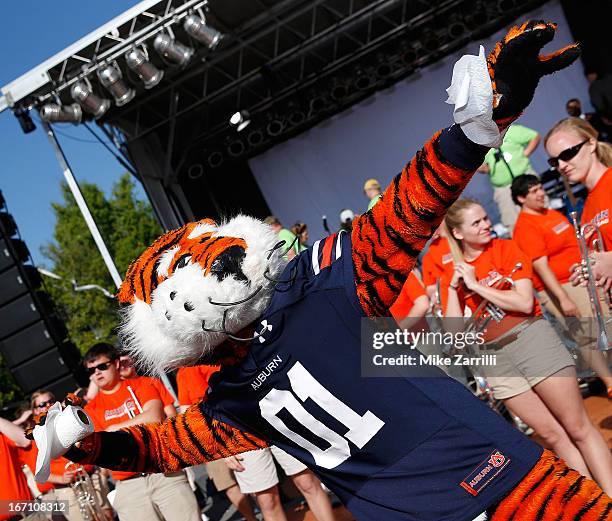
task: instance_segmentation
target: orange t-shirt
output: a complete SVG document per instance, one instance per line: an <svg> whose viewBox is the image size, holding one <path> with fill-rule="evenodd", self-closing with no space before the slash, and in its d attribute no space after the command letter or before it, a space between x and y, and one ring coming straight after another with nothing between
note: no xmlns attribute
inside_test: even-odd
<svg viewBox="0 0 612 521"><path fill-rule="evenodd" d="M538 215L520 212L513 233L513 239L519 247L532 261L544 256L548 256L548 263L560 284L566 284L569 280L571 266L580 262L580 252L573 227L564 215L554 209L548 209ZM534 269L533 278L534 287L537 291L541 291L545 288L543 282Z"/></svg>
<svg viewBox="0 0 612 521"><path fill-rule="evenodd" d="M431 243L428 250L422 259L422 265L423 283L425 287L436 284L436 279L441 277L446 271L449 264L452 268L453 260L447 239L443 237L439 237Z"/></svg>
<svg viewBox="0 0 612 521"><path fill-rule="evenodd" d="M483 252L473 261L469 262L475 269L475 277L481 285L494 286L503 277L508 276L518 262L522 262L522 267L511 276L514 281L532 278L532 268L531 263L526 254L521 251L514 241L501 239L492 239ZM538 302L534 299L534 306L531 314L526 314L510 311L504 311L505 315L503 320L499 323L491 320L484 335L486 341L493 340L528 317L542 315ZM483 299L477 294L468 290L461 284L457 293L462 309L466 304L473 313ZM444 275L445 287L450 283L454 270L447 268Z"/></svg>
<svg viewBox="0 0 612 521"><path fill-rule="evenodd" d="M151 382L146 377L136 377L126 380L121 380L119 389L111 394L105 394L102 390L85 406L85 410L92 418L96 431L105 430L108 426L126 421L131 417L140 414L138 407L129 391L128 386L132 389L141 407L144 408L145 404L152 400L161 400L159 393ZM113 471L112 475L114 480L121 480L139 474L135 472Z"/></svg>
<svg viewBox="0 0 612 521"><path fill-rule="evenodd" d="M585 201L582 216L582 224L592 223L598 225L602 234L606 251L612 251L612 224L610 221L610 213L612 209L612 168L608 168L601 178L589 193ZM593 234L588 239L594 239Z"/></svg>
<svg viewBox="0 0 612 521"><path fill-rule="evenodd" d="M0 432L0 499L5 500L13 500L24 501L31 500L32 496L27 484L26 476L21 469L22 464L19 459L18 454L17 447L14 442ZM15 513L0 513L0 520L5 520L15 516Z"/></svg>
<svg viewBox="0 0 612 521"><path fill-rule="evenodd" d="M196 365L197 366L182 367L178 370L176 379L177 381L179 405L188 406L201 400L205 397L206 392L208 388L208 381L211 376L220 369L220 366Z"/></svg>
<svg viewBox="0 0 612 521"><path fill-rule="evenodd" d="M396 300L389 309L391 314L396 321L399 322L407 316L414 305L416 299L422 296L427 296L423 285L413 271L411 271L403 286L399 295Z"/></svg>
<svg viewBox="0 0 612 521"><path fill-rule="evenodd" d="M144 378L150 381L150 382L155 388L158 392L162 401L164 407L168 405L174 405L174 399L166 387L160 379L153 377L139 377Z"/></svg>

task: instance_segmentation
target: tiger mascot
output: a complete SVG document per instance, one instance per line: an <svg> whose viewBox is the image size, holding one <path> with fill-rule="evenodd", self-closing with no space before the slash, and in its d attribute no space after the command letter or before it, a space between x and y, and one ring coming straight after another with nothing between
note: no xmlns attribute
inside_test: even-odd
<svg viewBox="0 0 612 521"><path fill-rule="evenodd" d="M392 182L376 205L354 221L351 235L341 232L319 241L288 263L282 259L285 248L270 227L256 219L240 215L221 224L203 219L160 236L130 267L117 297L123 306L123 342L131 354L150 369L166 369L195 362L220 363L223 369L212 377L206 399L164 423L133 426L114 433L96 432L72 443L65 455L78 462L131 471L168 472L274 444L307 464L359 520L470 520L485 512L491 520L612 520L612 502L594 482L577 474L551 453L520 434L461 385L431 366L429 378L361 378L360 329L364 317L386 316L418 256L448 208L462 192L490 146L500 142L503 132L529 105L540 77L572 64L580 53L576 44L541 57L540 49L553 38L556 25L534 20L513 28L488 56L471 62L465 75L455 83L465 98L455 107L455 124L435 134ZM462 119L462 109L480 103L481 113Z"/></svg>

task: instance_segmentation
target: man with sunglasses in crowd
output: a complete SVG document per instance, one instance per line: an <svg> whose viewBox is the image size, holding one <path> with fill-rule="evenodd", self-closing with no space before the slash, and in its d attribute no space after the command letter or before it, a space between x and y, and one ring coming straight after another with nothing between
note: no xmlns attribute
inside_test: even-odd
<svg viewBox="0 0 612 521"><path fill-rule="evenodd" d="M110 344L98 343L88 350L83 361L91 380L98 388L99 392L87 405L85 409L92 419L97 430L115 431L122 428L140 424L160 422L164 417L162 400L158 392L148 379L140 377L122 379L120 372L120 360L117 352ZM145 519L175 521L201 521L200 511L195 497L183 472L168 474L146 474L131 472L113 471L112 476L116 483L116 493L113 505L121 521L127 521Z"/></svg>

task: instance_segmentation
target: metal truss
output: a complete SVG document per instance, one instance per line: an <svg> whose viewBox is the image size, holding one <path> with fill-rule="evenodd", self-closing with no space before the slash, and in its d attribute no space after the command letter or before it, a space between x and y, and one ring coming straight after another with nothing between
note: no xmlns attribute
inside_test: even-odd
<svg viewBox="0 0 612 521"><path fill-rule="evenodd" d="M92 75L100 67L121 57L133 46L138 46L151 39L158 33L169 29L188 15L190 11L203 8L209 0L188 0L181 2L174 0L165 0L159 5L155 5L157 14L150 11L143 11L124 23L114 28L83 49L71 55L48 71L50 80L54 87L52 91L44 95L38 97L38 103L43 103L53 96L59 95L77 81Z"/></svg>
<svg viewBox="0 0 612 521"><path fill-rule="evenodd" d="M227 113L214 115L213 104L230 95L235 101L236 108L246 108L253 112L262 111L298 90L302 90L350 61L355 60L407 30L415 30L435 17L441 17L464 0L450 0L435 2L416 2L409 0L390 0L331 2L327 0L314 0L309 2L290 1L264 13L266 22L261 29L250 34L248 30L234 35L231 45L213 55L200 67L190 70L164 89L157 90L151 99L136 100L119 115L120 119L128 119L136 125L133 131L129 133L129 140L136 140L201 107L210 107L205 112L205 132L198 137L212 137L227 126ZM276 77L283 85L282 90L271 93L265 78L266 73ZM164 96L166 103L150 103ZM177 105L177 96L181 97L180 109ZM387 16L393 10L394 17Z"/></svg>

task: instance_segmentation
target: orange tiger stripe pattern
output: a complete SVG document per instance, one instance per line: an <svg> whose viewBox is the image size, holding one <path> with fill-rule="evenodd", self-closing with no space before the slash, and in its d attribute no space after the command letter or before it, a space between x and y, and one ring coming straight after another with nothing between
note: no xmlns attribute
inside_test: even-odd
<svg viewBox="0 0 612 521"><path fill-rule="evenodd" d="M135 260L129 267L118 294L119 304L132 304L136 298L150 304L152 293L161 282L170 276L181 266L181 261L189 258L191 263L199 263L205 273L209 271L212 265L219 255L233 246L237 246L246 250L247 245L243 239L231 237L215 236L212 230L191 238L189 236L197 226L206 224L216 228L216 223L209 219L187 224L175 230L166 233L160 237ZM157 269L163 253L175 248L175 253L169 264L166 275L159 275Z"/></svg>
<svg viewBox="0 0 612 521"><path fill-rule="evenodd" d="M397 297L406 278L414 265L419 254L434 231L439 225L446 210L462 192L471 177L473 170L465 170L452 165L441 156L438 143L439 131L394 179L373 208L354 222L352 234L353 254L357 285L357 292L361 305L368 316L388 316L388 309Z"/></svg>
<svg viewBox="0 0 612 521"><path fill-rule="evenodd" d="M571 469L550 451L546 449L536 466L525 476L521 482L490 514L490 521L608 521L612 520L612 499L604 493L596 483Z"/></svg>
<svg viewBox="0 0 612 521"><path fill-rule="evenodd" d="M104 467L143 472L172 472L186 467L211 461L248 451L268 447L267 443L255 436L244 432L218 420L211 418L205 414L199 404L194 404L185 413L158 424L145 424L123 429L114 433L95 433L82 441L79 448L72 448L67 456L81 463L95 463Z"/></svg>

